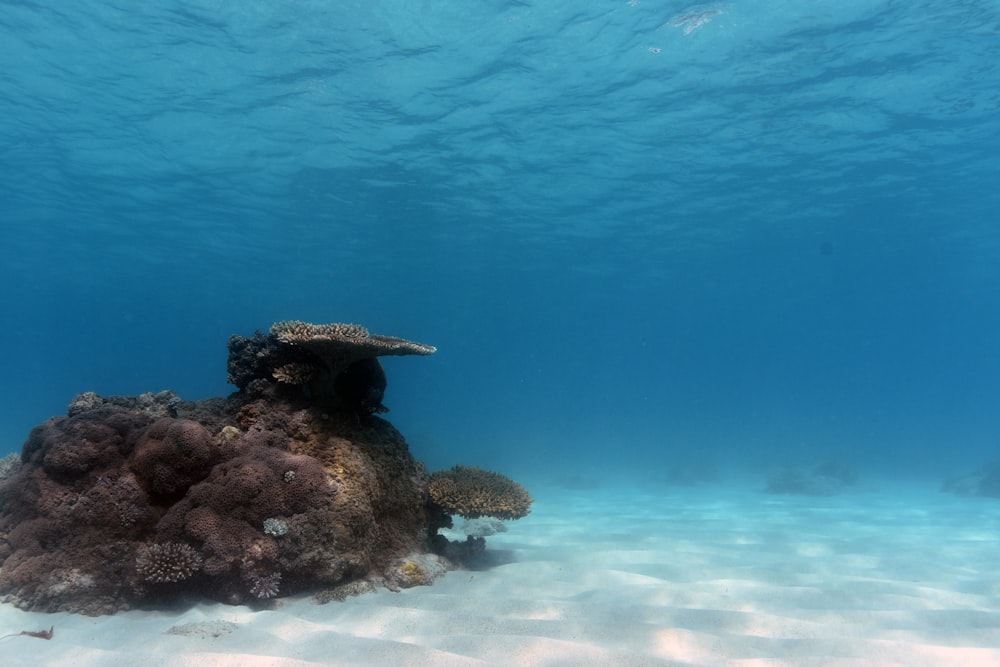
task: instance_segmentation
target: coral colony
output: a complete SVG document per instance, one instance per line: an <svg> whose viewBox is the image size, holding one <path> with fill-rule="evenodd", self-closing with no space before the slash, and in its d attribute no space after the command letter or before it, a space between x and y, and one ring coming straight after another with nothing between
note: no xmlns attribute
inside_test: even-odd
<svg viewBox="0 0 1000 667"><path fill-rule="evenodd" d="M292 321L275 323L269 333L229 338L229 381L239 389L228 397L186 402L170 391L129 397L103 397L89 391L74 398L65 417L54 417L32 429L19 458L0 461L0 595L23 609L101 614L201 596L228 603L260 603L285 595L311 591L318 601L334 600L381 585L394 589L424 584L482 552L486 545L481 535L454 543L437 532L452 525L452 517L514 519L526 516L533 501L522 486L495 472L460 466L431 475L412 456L402 435L380 416L387 378L377 357L388 355L430 355L435 347L375 334L352 324L315 325Z"/></svg>

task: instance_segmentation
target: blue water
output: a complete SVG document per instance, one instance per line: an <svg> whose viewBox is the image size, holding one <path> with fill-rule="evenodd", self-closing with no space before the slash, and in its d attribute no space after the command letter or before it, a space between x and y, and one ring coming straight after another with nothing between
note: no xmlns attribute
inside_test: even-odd
<svg viewBox="0 0 1000 667"><path fill-rule="evenodd" d="M942 477L1000 456L1000 2L746 1L695 6L670 1L406 2L164 0L150 3L81 0L71 3L0 0L0 340L5 378L0 405L0 453L18 450L32 425L63 411L75 393L132 394L169 388L190 399L226 394L226 339L287 319L358 322L373 331L437 345L432 358L388 358L388 416L431 469L464 462L509 472L578 471L641 476L685 460L750 471L837 458L863 470Z"/></svg>

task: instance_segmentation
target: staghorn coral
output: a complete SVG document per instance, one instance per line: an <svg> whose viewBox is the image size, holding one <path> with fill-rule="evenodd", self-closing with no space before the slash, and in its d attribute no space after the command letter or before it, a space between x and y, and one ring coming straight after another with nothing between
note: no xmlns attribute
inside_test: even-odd
<svg viewBox="0 0 1000 667"><path fill-rule="evenodd" d="M137 554L135 563L137 575L146 583L175 583L183 581L191 577L202 568L202 558L194 548L187 544L171 542L147 545L141 548Z"/></svg>
<svg viewBox="0 0 1000 667"><path fill-rule="evenodd" d="M526 516L530 511L530 506L533 500L523 487L504 475L476 467L456 466L448 470L435 472L431 475L429 489L431 500L447 513L461 516L467 519L474 519L480 517L493 517L501 519L517 519Z"/></svg>

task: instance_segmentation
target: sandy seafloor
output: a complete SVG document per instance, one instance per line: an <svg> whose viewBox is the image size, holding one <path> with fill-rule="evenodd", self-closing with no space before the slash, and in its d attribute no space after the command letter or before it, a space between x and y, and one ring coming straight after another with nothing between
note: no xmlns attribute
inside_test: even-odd
<svg viewBox="0 0 1000 667"><path fill-rule="evenodd" d="M1000 665L1000 501L943 495L930 483L869 482L866 489L834 497L773 496L761 492L759 483L634 489L626 486L570 490L533 485L534 513L488 540L492 568L450 572L433 585L395 593L385 590L321 606L304 597L283 600L274 611L208 604L171 612L133 611L103 618L25 612L0 604L0 623L7 633L55 627L51 641L19 636L0 639L0 664L10 667L120 665L148 667L195 665L287 666L324 665L659 665L822 666L898 665L907 667Z"/></svg>

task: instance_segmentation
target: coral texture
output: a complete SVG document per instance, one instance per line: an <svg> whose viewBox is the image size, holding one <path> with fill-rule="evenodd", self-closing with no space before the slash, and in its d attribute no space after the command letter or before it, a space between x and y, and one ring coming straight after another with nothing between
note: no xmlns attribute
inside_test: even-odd
<svg viewBox="0 0 1000 667"><path fill-rule="evenodd" d="M303 347L323 359L330 371L336 373L363 359L389 355L429 355L436 351L435 347L394 337L371 334L363 326L337 323L322 325L311 324L298 321L283 321L274 324L269 332L282 343Z"/></svg>
<svg viewBox="0 0 1000 667"><path fill-rule="evenodd" d="M320 411L307 403L245 398L237 393L226 402L180 403L176 417L164 417L144 401L110 397L70 416L53 418L34 429L23 449L21 469L0 483L0 592L17 605L32 610L106 613L186 594L200 594L229 603L250 602L306 590L317 590L361 579L381 580L401 555L428 550L430 511L426 504L428 477L422 465L411 457L404 439L389 423L374 416L360 419L356 413Z"/></svg>
<svg viewBox="0 0 1000 667"><path fill-rule="evenodd" d="M251 584L250 593L253 597L260 599L270 599L278 596L280 590L281 576L281 572L275 572L270 574L256 577Z"/></svg>
<svg viewBox="0 0 1000 667"><path fill-rule="evenodd" d="M362 414L388 411L381 403L387 385L385 375L378 356L429 355L436 351L435 347L398 338L371 334L363 326L339 323L319 325L295 321L282 321L274 324L267 335L257 331L252 337L232 336L229 341L229 381L250 395L271 395L289 392L293 395L308 395L311 401L319 405L350 408Z"/></svg>
<svg viewBox="0 0 1000 667"><path fill-rule="evenodd" d="M431 476L429 490L432 501L447 513L461 516L467 519L482 517L493 517L501 519L517 519L528 515L533 500L523 487L504 475L474 467L456 466L448 470L435 472Z"/></svg>
<svg viewBox="0 0 1000 667"><path fill-rule="evenodd" d="M103 397L89 391L74 398L65 416L52 418L32 429L17 463L8 461L0 478L0 596L26 610L103 614L198 595L224 602L260 604L278 596L311 591L327 601L380 585L396 589L430 582L447 568L484 550L482 537L454 544L436 532L451 521L445 510L470 516L524 517L531 501L523 489L501 475L462 467L438 475L435 502L426 470L410 453L405 439L391 424L375 415L368 391L384 389L384 374L374 354L430 353L434 348L387 337L371 336L361 326L284 323L275 334L230 338L229 373L241 389L229 397L188 402L168 391L129 397ZM290 385L303 369L289 364L305 364L329 384ZM324 393L324 387L339 389L339 397Z"/></svg>
<svg viewBox="0 0 1000 667"><path fill-rule="evenodd" d="M18 454L12 453L0 459L0 480L6 479L14 475L20 470L21 464L21 458Z"/></svg>

